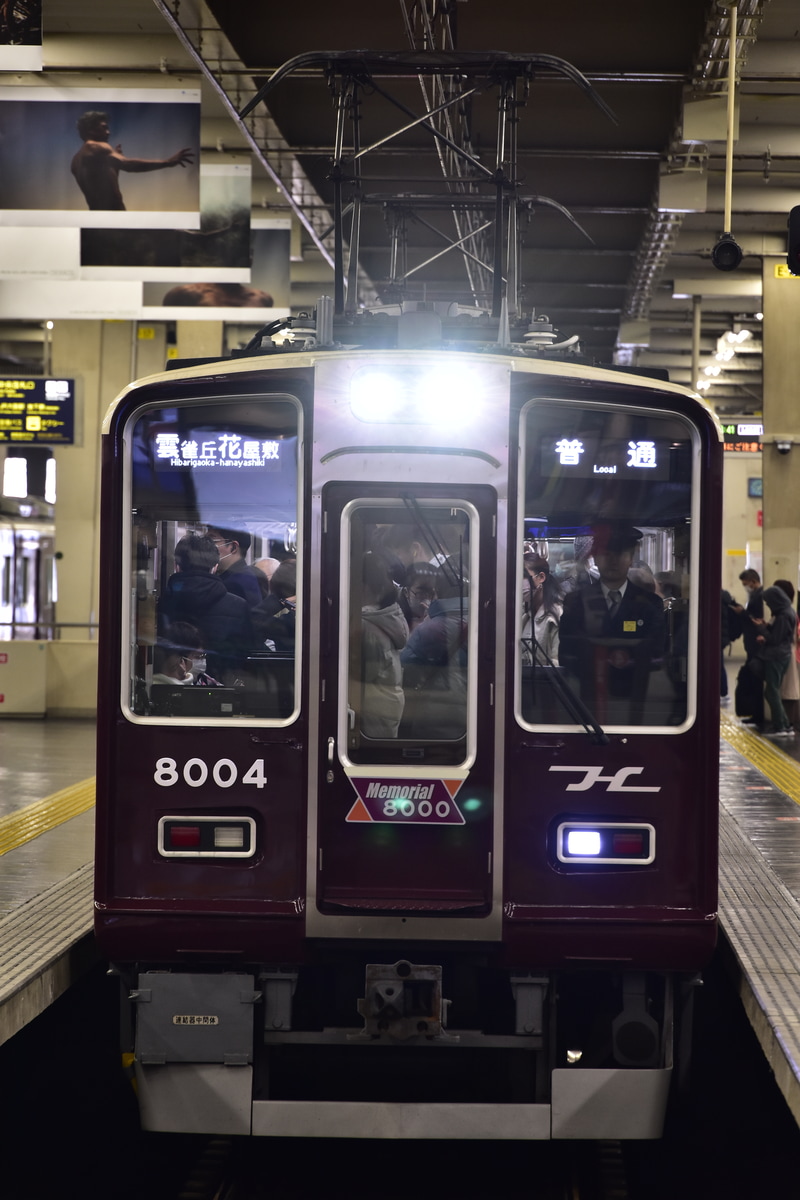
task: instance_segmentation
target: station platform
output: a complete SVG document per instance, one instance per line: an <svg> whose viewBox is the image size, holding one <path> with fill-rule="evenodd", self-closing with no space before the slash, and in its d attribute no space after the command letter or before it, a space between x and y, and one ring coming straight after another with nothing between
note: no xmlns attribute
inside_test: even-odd
<svg viewBox="0 0 800 1200"><path fill-rule="evenodd" d="M98 959L92 936L95 722L88 720L7 720L0 721L0 1046L43 1011Z"/></svg>
<svg viewBox="0 0 800 1200"><path fill-rule="evenodd" d="M93 721L0 721L0 1046L40 1013L98 960L91 934L95 727ZM747 1014L795 1121L800 1125L800 744L800 737L778 747L745 727L724 710L721 719L720 856L720 916L725 960Z"/></svg>

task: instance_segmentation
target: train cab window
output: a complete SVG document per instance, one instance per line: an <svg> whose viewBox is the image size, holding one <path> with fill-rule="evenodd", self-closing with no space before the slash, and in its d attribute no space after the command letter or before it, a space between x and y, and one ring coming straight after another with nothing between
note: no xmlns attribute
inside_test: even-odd
<svg viewBox="0 0 800 1200"><path fill-rule="evenodd" d="M475 624L471 592L470 536L474 515L467 507L415 503L410 510L392 501L384 506L354 504L349 513L342 604L343 623L342 653L346 660L346 716L348 756L353 763L450 764L462 762L466 757L470 687L470 650Z"/></svg>
<svg viewBox="0 0 800 1200"><path fill-rule="evenodd" d="M128 425L130 518L127 595L130 608L127 626L132 631L122 701L134 718L222 722L236 718L285 723L295 716L300 653L298 512L300 407L291 397L272 396L159 406L134 415Z"/></svg>
<svg viewBox="0 0 800 1200"><path fill-rule="evenodd" d="M519 594L517 604L517 718L523 725L571 727L597 723L605 729L680 729L693 717L695 644L692 565L696 558L693 483L699 451L692 427L678 416L653 410L533 401L522 413L524 469L520 492Z"/></svg>

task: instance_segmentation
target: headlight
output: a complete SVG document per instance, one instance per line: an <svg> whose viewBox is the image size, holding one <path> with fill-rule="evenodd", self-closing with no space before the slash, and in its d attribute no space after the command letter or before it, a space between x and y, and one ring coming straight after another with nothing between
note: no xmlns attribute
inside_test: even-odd
<svg viewBox="0 0 800 1200"><path fill-rule="evenodd" d="M351 410L358 419L365 422L391 422L406 419L402 415L406 402L405 390L401 378L383 369L366 368L355 373L351 382L350 395Z"/></svg>
<svg viewBox="0 0 800 1200"><path fill-rule="evenodd" d="M656 830L650 823L566 821L559 825L556 832L556 851L558 860L562 863L591 863L621 865L649 865L655 861Z"/></svg>
<svg viewBox="0 0 800 1200"><path fill-rule="evenodd" d="M475 417L480 411L483 394L480 371L455 361L451 364L440 364L430 368L389 370L385 368L365 367L354 373L350 388L350 407L357 420L373 423L411 423L452 427L453 422L463 425Z"/></svg>

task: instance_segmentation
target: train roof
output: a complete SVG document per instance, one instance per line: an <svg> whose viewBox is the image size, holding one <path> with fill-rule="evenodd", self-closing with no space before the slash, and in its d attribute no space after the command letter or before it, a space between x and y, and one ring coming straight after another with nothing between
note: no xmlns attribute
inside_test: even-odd
<svg viewBox="0 0 800 1200"><path fill-rule="evenodd" d="M578 361L522 352L515 346L502 346L495 342L467 346L444 343L437 347L374 348L361 346L315 345L265 354L257 353L247 357L224 357L195 360L131 382L112 402L105 415L102 427L103 435L109 432L113 415L120 403L134 391L146 386L214 377L220 380L262 371L292 367L296 369L313 368L320 360L364 358L377 359L389 363L412 359L417 364L441 358L442 354L458 354L460 359L478 363L503 359L512 373L533 374L576 381L592 381L624 388L643 388L689 399L707 414L717 430L721 442L723 438L721 425L710 405L697 393L683 386L630 369L593 365Z"/></svg>

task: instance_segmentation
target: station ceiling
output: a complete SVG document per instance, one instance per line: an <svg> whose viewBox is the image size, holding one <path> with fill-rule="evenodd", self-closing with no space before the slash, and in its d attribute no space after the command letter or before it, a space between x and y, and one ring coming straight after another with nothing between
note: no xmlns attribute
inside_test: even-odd
<svg viewBox="0 0 800 1200"><path fill-rule="evenodd" d="M518 297L522 311L548 316L564 338L578 333L583 353L599 362L624 361L668 369L674 381L691 384L693 327L701 368L711 362L719 337L733 328L751 331L708 391L720 413L757 413L762 397L760 321L762 271L773 271L785 258L787 213L800 199L800 27L795 0L742 0L736 9L737 133L730 162L729 221L726 226L727 89L733 9L707 0L676 0L662 7L626 0L603 6L592 0L568 0L562 6L522 0L350 0L344 6L313 0L295 6L258 4L250 0L49 0L45 10L45 68L111 75L135 70L198 74L204 79L203 147L244 150L254 158L255 201L294 210L303 258L296 274L330 279L335 193L330 171L335 139L334 96L321 64L307 58L241 122L235 117L281 65L303 54L365 51L358 93L361 145L376 142L440 101L430 82L371 70L375 53L444 50L468 54L491 51L531 60L530 78L517 85L516 136L518 193L530 198L523 215ZM392 264L390 228L402 222L407 298L476 304L485 275L454 249L413 271L457 237L450 218L430 206L397 198L450 191L453 165L422 125L416 125L364 159L361 192L377 202L364 208L360 233L358 294L362 303L397 295L398 264ZM495 170L498 90L491 80L448 76L449 87L478 86L477 94L450 108L452 141L468 148L487 176ZM719 271L711 253L724 232L730 232L744 253L736 270ZM615 121L581 87L545 63L542 55L566 60L586 78ZM477 235L465 241L481 262L492 247ZM491 180L476 186L467 181L466 192L495 196ZM346 146L354 125L344 121Z"/></svg>

